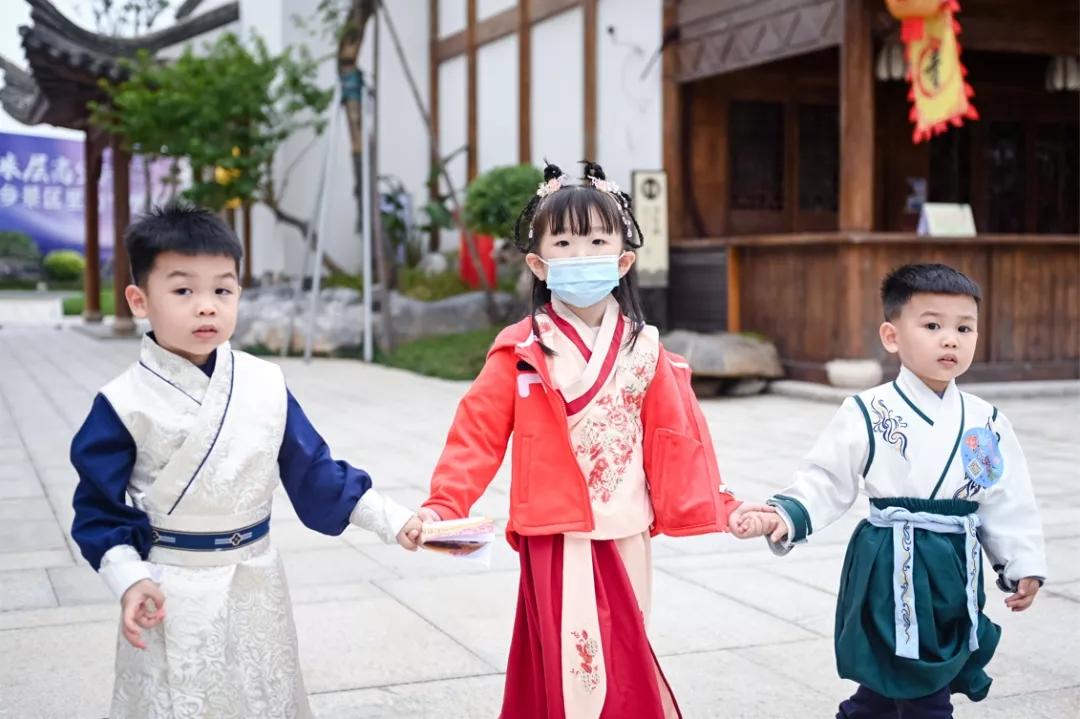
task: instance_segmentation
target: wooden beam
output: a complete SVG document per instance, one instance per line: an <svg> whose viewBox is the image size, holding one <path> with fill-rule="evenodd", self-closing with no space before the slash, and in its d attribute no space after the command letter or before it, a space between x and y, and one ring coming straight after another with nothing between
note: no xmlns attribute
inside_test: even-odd
<svg viewBox="0 0 1080 719"><path fill-rule="evenodd" d="M518 0L518 89L518 138L519 142L518 157L519 164L528 164L531 160L531 54L531 37L532 33L531 8L534 0Z"/></svg>
<svg viewBox="0 0 1080 719"><path fill-rule="evenodd" d="M434 171L441 162L439 135L439 106L440 94L439 63L436 57L438 42L439 0L429 0L429 99L431 135L429 139L430 151L430 163L428 193L430 202L434 203L438 201L440 179ZM429 250L433 252L438 251L440 243L440 230L434 227L429 234Z"/></svg>
<svg viewBox="0 0 1080 719"><path fill-rule="evenodd" d="M130 221L130 155L118 138L114 138L112 150L114 227L115 235L113 258L115 321L113 327L113 335L126 335L134 333L135 325L125 294L127 286L131 283L130 264L124 240L125 233Z"/></svg>
<svg viewBox="0 0 1080 719"><path fill-rule="evenodd" d="M584 158L596 162L597 154L596 134L597 130L597 54L598 8L597 0L584 0L583 6L584 46Z"/></svg>
<svg viewBox="0 0 1080 719"><path fill-rule="evenodd" d="M840 99L840 172L839 227L840 231L871 231L873 227L874 193L874 87L872 34L870 0L843 0Z"/></svg>
<svg viewBox="0 0 1080 719"><path fill-rule="evenodd" d="M477 0L467 0L466 54L467 70L467 142L468 146L467 161L467 179L471 182L477 175L478 165L477 68L477 50L476 37L477 15Z"/></svg>
<svg viewBox="0 0 1080 719"><path fill-rule="evenodd" d="M84 287L85 300L83 316L86 323L100 323L102 319L101 305L100 262L99 183L101 173L101 153L93 132L87 132L84 144L85 183L84 188L85 252Z"/></svg>
<svg viewBox="0 0 1080 719"><path fill-rule="evenodd" d="M477 48L516 33L520 24L519 7L513 7L476 23L475 34ZM529 25L535 25L545 20L582 4L586 0L531 0ZM467 29L437 40L433 55L437 64L441 63L467 53L468 44L467 37Z"/></svg>
<svg viewBox="0 0 1080 719"><path fill-rule="evenodd" d="M687 110L683 106L683 89L676 78L676 49L670 45L663 52L661 61L662 83L662 165L668 176L668 204L669 242L678 243L684 236L683 223L684 171L681 139L682 113ZM662 20L664 36L677 26L677 3L665 2L662 9Z"/></svg>
<svg viewBox="0 0 1080 719"><path fill-rule="evenodd" d="M727 249L726 293L727 297L727 332L732 333L741 333L741 310L740 257L739 248L732 246Z"/></svg>

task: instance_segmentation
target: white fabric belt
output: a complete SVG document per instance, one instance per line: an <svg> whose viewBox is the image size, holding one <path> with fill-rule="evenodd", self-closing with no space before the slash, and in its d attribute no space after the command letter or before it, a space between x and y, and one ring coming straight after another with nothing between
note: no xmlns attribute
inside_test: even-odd
<svg viewBox="0 0 1080 719"><path fill-rule="evenodd" d="M920 529L941 534L965 534L967 608L970 620L969 649L974 652L978 647L978 604L977 597L979 574L981 567L981 547L976 530L981 524L981 517L975 513L965 516L949 516L923 512L913 513L901 507L890 507L883 510L871 505L869 521L875 527L892 529L894 566L893 579L896 656L919 660L919 646L914 577L914 560L915 530Z"/></svg>

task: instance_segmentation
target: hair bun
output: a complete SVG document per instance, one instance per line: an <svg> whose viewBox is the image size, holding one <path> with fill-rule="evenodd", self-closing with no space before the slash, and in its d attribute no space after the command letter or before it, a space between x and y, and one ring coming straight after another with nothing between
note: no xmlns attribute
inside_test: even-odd
<svg viewBox="0 0 1080 719"><path fill-rule="evenodd" d="M543 172L544 181L546 182L557 179L563 176L563 171L557 166L547 162Z"/></svg>
<svg viewBox="0 0 1080 719"><path fill-rule="evenodd" d="M585 179L590 180L594 179L599 180L606 180L606 176L601 166L594 162L587 160L580 161L585 165L584 171Z"/></svg>

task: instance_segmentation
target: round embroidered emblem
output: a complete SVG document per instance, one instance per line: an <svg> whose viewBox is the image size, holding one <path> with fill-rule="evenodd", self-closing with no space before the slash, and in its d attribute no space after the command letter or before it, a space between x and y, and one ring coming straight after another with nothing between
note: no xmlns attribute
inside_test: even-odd
<svg viewBox="0 0 1080 719"><path fill-rule="evenodd" d="M994 486L1000 479L1004 470L1004 462L997 443L994 433L985 427L976 427L966 431L961 442L961 453L966 475L973 482L981 487L986 488Z"/></svg>

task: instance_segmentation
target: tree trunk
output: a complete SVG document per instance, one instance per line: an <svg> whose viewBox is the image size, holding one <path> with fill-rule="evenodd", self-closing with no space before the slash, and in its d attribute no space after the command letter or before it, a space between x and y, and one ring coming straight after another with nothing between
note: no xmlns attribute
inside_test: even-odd
<svg viewBox="0 0 1080 719"><path fill-rule="evenodd" d="M346 112L347 126L349 132L354 180L354 196L360 221L364 221L362 200L365 189L362 174L362 154L365 150L362 131L362 81L358 68L359 54L368 22L374 14L376 6L375 0L352 0L338 47L338 74L342 89L341 96Z"/></svg>
<svg viewBox="0 0 1080 719"><path fill-rule="evenodd" d="M367 189L371 197L371 213L372 239L380 282L380 306L383 319L381 337L382 351L388 355L393 352L394 344L391 301L391 287L393 283L393 269L395 264L388 250L383 224L382 206L377 179L379 175L378 164L378 102L376 101L369 116L372 125L369 137L369 159L370 175L374 180ZM377 14L374 19L373 40L373 75L376 92L381 89L379 83L380 21Z"/></svg>

